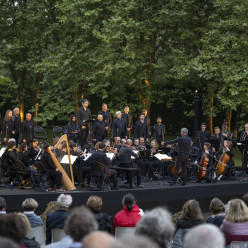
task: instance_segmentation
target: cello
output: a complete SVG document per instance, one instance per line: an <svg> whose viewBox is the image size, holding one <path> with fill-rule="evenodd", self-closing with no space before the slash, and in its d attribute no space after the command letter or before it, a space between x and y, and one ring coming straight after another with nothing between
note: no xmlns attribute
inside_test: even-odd
<svg viewBox="0 0 248 248"><path fill-rule="evenodd" d="M205 155L207 155L207 152L204 152L202 156L201 161L199 165L199 169L197 178L199 179L197 180L203 180L205 177L207 173L207 169L209 162L209 157Z"/></svg>
<svg viewBox="0 0 248 248"><path fill-rule="evenodd" d="M224 147L223 152L219 160L218 159L218 163L216 169L219 177L222 174L226 168L227 165L230 159L230 155L226 153L228 152L229 148L232 144L232 141L227 141L227 145L228 146ZM228 147L228 150L227 149Z"/></svg>

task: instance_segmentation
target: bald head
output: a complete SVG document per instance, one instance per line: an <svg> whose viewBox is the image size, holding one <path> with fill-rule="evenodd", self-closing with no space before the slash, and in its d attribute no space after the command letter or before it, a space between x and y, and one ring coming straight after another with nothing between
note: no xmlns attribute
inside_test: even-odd
<svg viewBox="0 0 248 248"><path fill-rule="evenodd" d="M131 139L127 139L126 144L128 146L132 146L132 140Z"/></svg>
<svg viewBox="0 0 248 248"><path fill-rule="evenodd" d="M86 248L99 248L99 246L102 248L108 248L114 241L114 237L105 232L101 231L97 231L97 232L92 233L85 237L85 238L83 241L83 247Z"/></svg>

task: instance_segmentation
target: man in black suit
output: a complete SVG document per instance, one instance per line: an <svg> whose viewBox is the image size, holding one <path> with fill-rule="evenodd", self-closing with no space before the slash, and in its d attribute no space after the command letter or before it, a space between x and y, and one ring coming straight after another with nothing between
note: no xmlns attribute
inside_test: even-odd
<svg viewBox="0 0 248 248"><path fill-rule="evenodd" d="M58 197L57 202L60 208L57 210L53 212L47 214L46 225L46 244L50 244L51 242L51 230L56 228L63 229L66 217L67 217L68 212L69 208L72 203L72 199L71 195L67 194L62 194Z"/></svg>
<svg viewBox="0 0 248 248"><path fill-rule="evenodd" d="M171 186L175 184L176 184L179 169L182 167L182 185L186 185L187 175L187 166L189 162L189 158L190 152L191 142L192 142L189 136L188 135L188 129L186 128L182 128L181 131L181 137L178 138L174 140L168 141L163 144L166 146L172 144L178 144L178 155L177 159L174 173L172 182L170 184Z"/></svg>
<svg viewBox="0 0 248 248"><path fill-rule="evenodd" d="M140 120L136 122L135 127L135 138L139 138L138 139L141 137L144 137L146 141L147 139L148 141L148 129L147 122L144 121L145 117L145 116L142 112L140 115Z"/></svg>
<svg viewBox="0 0 248 248"><path fill-rule="evenodd" d="M107 105L108 104L104 103L102 105L102 112L101 110L98 114L103 116L103 121L105 124L106 135L105 137L106 139L107 134L109 131L112 125L112 118L111 113L107 111Z"/></svg>
<svg viewBox="0 0 248 248"><path fill-rule="evenodd" d="M16 131L14 135L15 140L16 138L16 142L17 144L19 143L19 139L21 131L21 123L20 112L19 108L15 108L13 111L14 115L14 120Z"/></svg>
<svg viewBox="0 0 248 248"><path fill-rule="evenodd" d="M100 142L98 150L94 153L92 154L90 158L91 162L95 161L100 163L103 164L106 169L107 173L109 177L113 182L113 188L116 189L117 189L117 173L115 170L109 169L110 164L111 166L111 161L106 155L104 152L105 150L105 144ZM102 186L103 179L99 182L98 187L100 187Z"/></svg>
<svg viewBox="0 0 248 248"><path fill-rule="evenodd" d="M26 121L25 119L21 125L21 133L23 141L23 142L27 144L28 147L32 141L35 137L34 130L34 125L32 119L31 121L32 115L29 113L27 113L26 116Z"/></svg>
<svg viewBox="0 0 248 248"><path fill-rule="evenodd" d="M89 108L88 107L89 101L86 99L85 98L82 102L82 107L78 110L77 115L77 120L79 124L80 130L80 134L79 132L81 146L83 146L87 143L87 139L89 131L89 123L86 122L89 120L91 120L91 112Z"/></svg>
<svg viewBox="0 0 248 248"><path fill-rule="evenodd" d="M157 117L157 124L154 125L154 138L156 139L159 144L160 146L161 144L161 142L164 141L165 130L165 126L162 123L162 117Z"/></svg>
<svg viewBox="0 0 248 248"><path fill-rule="evenodd" d="M127 128L128 137L129 139L131 135L131 131L133 127L133 118L131 114L129 114L129 106L125 106L124 111L124 113L122 113L122 118L126 120Z"/></svg>
<svg viewBox="0 0 248 248"><path fill-rule="evenodd" d="M248 169L248 151L247 146L244 146L242 150L242 164L243 168L247 173ZM248 145L248 123L246 123L245 126L245 130L243 131L242 132L240 136L240 142L244 143L244 144Z"/></svg>
<svg viewBox="0 0 248 248"><path fill-rule="evenodd" d="M199 149L201 151L203 150L203 146L205 142L210 142L211 138L210 131L209 133L206 129L206 125L207 124L203 123L201 125L201 130L197 131L195 139L195 144Z"/></svg>
<svg viewBox="0 0 248 248"><path fill-rule="evenodd" d="M94 142L103 141L105 139L106 135L106 122L103 121L103 117L100 113L97 118L98 119L94 124L92 130L92 134L93 140Z"/></svg>
<svg viewBox="0 0 248 248"><path fill-rule="evenodd" d="M122 114L121 111L117 111L116 113L116 117L118 118L114 119L113 124L113 136L114 138L118 136L118 137L127 139L127 129L126 120L122 118Z"/></svg>

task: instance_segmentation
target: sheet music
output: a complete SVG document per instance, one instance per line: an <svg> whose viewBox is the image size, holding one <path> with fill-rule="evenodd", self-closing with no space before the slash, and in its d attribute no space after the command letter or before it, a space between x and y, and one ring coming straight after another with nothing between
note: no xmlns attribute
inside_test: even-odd
<svg viewBox="0 0 248 248"><path fill-rule="evenodd" d="M2 149L1 147L0 154L0 158L1 158L3 154L6 150L6 148L4 146Z"/></svg>
<svg viewBox="0 0 248 248"><path fill-rule="evenodd" d="M153 156L160 160L171 160L172 158L165 154L161 154L160 153L156 154Z"/></svg>
<svg viewBox="0 0 248 248"><path fill-rule="evenodd" d="M69 160L68 155L64 155L64 156L60 162L62 164L69 164ZM71 160L71 164L72 164L76 161L77 157L77 156L70 155Z"/></svg>
<svg viewBox="0 0 248 248"><path fill-rule="evenodd" d="M84 161L87 161L90 156L92 155L92 153L88 153L85 158Z"/></svg>
<svg viewBox="0 0 248 248"><path fill-rule="evenodd" d="M114 153L106 153L106 155L110 160L114 160L113 159L115 155Z"/></svg>

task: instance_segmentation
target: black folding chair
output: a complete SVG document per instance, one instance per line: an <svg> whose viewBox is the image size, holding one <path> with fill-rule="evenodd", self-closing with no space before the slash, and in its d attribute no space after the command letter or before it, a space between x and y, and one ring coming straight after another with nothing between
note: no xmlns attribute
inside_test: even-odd
<svg viewBox="0 0 248 248"><path fill-rule="evenodd" d="M47 179L50 178L47 171L45 166L40 162L39 161L35 161L35 168L36 168L38 172L37 176L40 176L42 183L45 184L47 183Z"/></svg>
<svg viewBox="0 0 248 248"><path fill-rule="evenodd" d="M57 138L61 137L64 133L64 131L63 127L55 126L53 128L53 136L54 138L59 137Z"/></svg>
<svg viewBox="0 0 248 248"><path fill-rule="evenodd" d="M33 183L31 179L31 174L27 167L19 160L17 160L16 163L17 170L16 174L18 179L20 183L20 185L21 187L30 188L33 186Z"/></svg>
<svg viewBox="0 0 248 248"><path fill-rule="evenodd" d="M34 129L35 136L38 141L40 140L42 141L46 141L48 140L47 135L45 131L42 127L38 126L35 126Z"/></svg>

